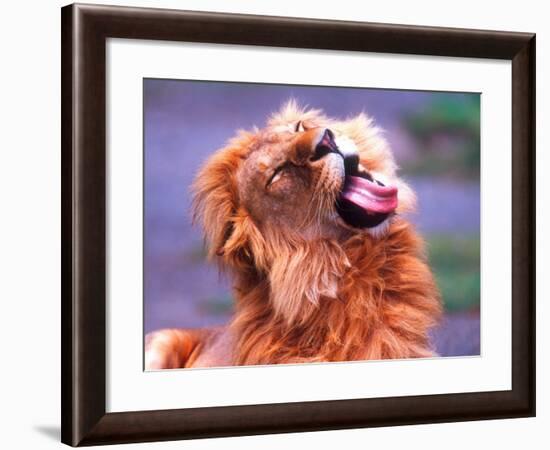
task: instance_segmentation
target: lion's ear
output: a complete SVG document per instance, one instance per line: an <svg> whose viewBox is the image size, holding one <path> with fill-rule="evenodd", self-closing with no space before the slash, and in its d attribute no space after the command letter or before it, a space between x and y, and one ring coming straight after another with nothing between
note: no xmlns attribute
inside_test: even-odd
<svg viewBox="0 0 550 450"><path fill-rule="evenodd" d="M236 173L247 151L249 135L242 135L237 139L231 142L229 146L217 152L209 158L200 170L196 177L192 188L193 192L193 216L194 222L198 222L202 225L208 250L208 254L210 258L221 257L227 258L230 253L237 251L237 243L242 241L238 227L242 213L240 212Z"/></svg>
<svg viewBox="0 0 550 450"><path fill-rule="evenodd" d="M241 267L253 265L259 268L266 268L266 259L265 242L263 236L250 216L241 208L235 215L232 221L230 236L225 242L221 252L226 262L234 267Z"/></svg>
<svg viewBox="0 0 550 450"><path fill-rule="evenodd" d="M220 253L226 241L230 238L232 231L232 219L237 209L237 194L235 174L237 167L237 163L231 149L224 149L211 156L200 170L193 185L193 222L198 222L202 225L207 246L209 256L212 257Z"/></svg>
<svg viewBox="0 0 550 450"><path fill-rule="evenodd" d="M225 246L231 237L233 233L233 226L231 222L227 223L221 245L216 249L215 250L216 255L219 256L223 256L227 253L226 252Z"/></svg>

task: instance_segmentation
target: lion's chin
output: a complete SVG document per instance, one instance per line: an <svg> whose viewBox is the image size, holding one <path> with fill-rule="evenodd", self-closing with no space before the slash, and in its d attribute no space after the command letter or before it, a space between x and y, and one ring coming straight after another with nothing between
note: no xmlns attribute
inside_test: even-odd
<svg viewBox="0 0 550 450"><path fill-rule="evenodd" d="M334 222L337 227L341 230L345 231L344 235L348 236L358 234L367 234L375 238L379 238L385 235L389 229L394 214L389 214L379 222L375 225L369 226L358 226L350 223L343 219L343 218L339 212L335 212L334 216Z"/></svg>

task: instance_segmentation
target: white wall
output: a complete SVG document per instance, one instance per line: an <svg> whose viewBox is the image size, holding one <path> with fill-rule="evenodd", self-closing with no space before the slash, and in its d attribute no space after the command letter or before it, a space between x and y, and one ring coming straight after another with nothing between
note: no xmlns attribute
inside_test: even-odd
<svg viewBox="0 0 550 450"><path fill-rule="evenodd" d="M2 142L0 171L1 229L0 236L2 336L0 383L1 447L10 449L25 448L47 449L58 446L60 354L59 350L60 332L60 230L60 8L62 2L51 0L2 3L1 19L0 117ZM550 350L543 344L550 341L550 327L544 326L550 312L547 302L548 284L544 277L550 249L548 235L539 232L538 241L538 418L528 419L312 433L151 444L155 448L220 449L266 449L314 447L379 448L457 449L476 448L486 444L492 448L547 448L550 432L549 386L544 376L550 369ZM550 118L548 91L550 42L549 15L544 12L544 2L524 0L520 2L442 1L397 1L365 2L346 0L307 3L289 0L251 1L240 0L146 1L111 1L115 4L295 16L537 32L537 124L546 124ZM538 230L549 229L550 217L543 193L550 188L549 177L544 174L550 167L547 149L550 145L548 128L537 127L539 189Z"/></svg>

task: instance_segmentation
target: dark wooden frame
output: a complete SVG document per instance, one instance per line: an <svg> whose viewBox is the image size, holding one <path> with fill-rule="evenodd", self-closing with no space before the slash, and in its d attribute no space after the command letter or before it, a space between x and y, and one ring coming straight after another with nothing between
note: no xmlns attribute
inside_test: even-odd
<svg viewBox="0 0 550 450"><path fill-rule="evenodd" d="M62 8L62 441L72 446L83 445L319 430L534 416L535 412L535 34L288 18L85 5L72 5ZM105 306L106 280L106 193L105 50L107 38L119 38L216 43L501 59L512 60L512 270L512 390L508 391L349 400L112 413L106 413Z"/></svg>

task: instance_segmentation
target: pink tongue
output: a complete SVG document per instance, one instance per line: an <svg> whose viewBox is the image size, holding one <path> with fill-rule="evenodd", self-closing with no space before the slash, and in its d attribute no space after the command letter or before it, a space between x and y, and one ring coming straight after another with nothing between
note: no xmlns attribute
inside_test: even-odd
<svg viewBox="0 0 550 450"><path fill-rule="evenodd" d="M387 214L396 210L398 202L397 197L398 188L389 186L379 186L376 182L372 182L360 177L354 176L347 176L346 185L342 193L342 197L350 202L363 209L368 213L383 213Z"/></svg>

